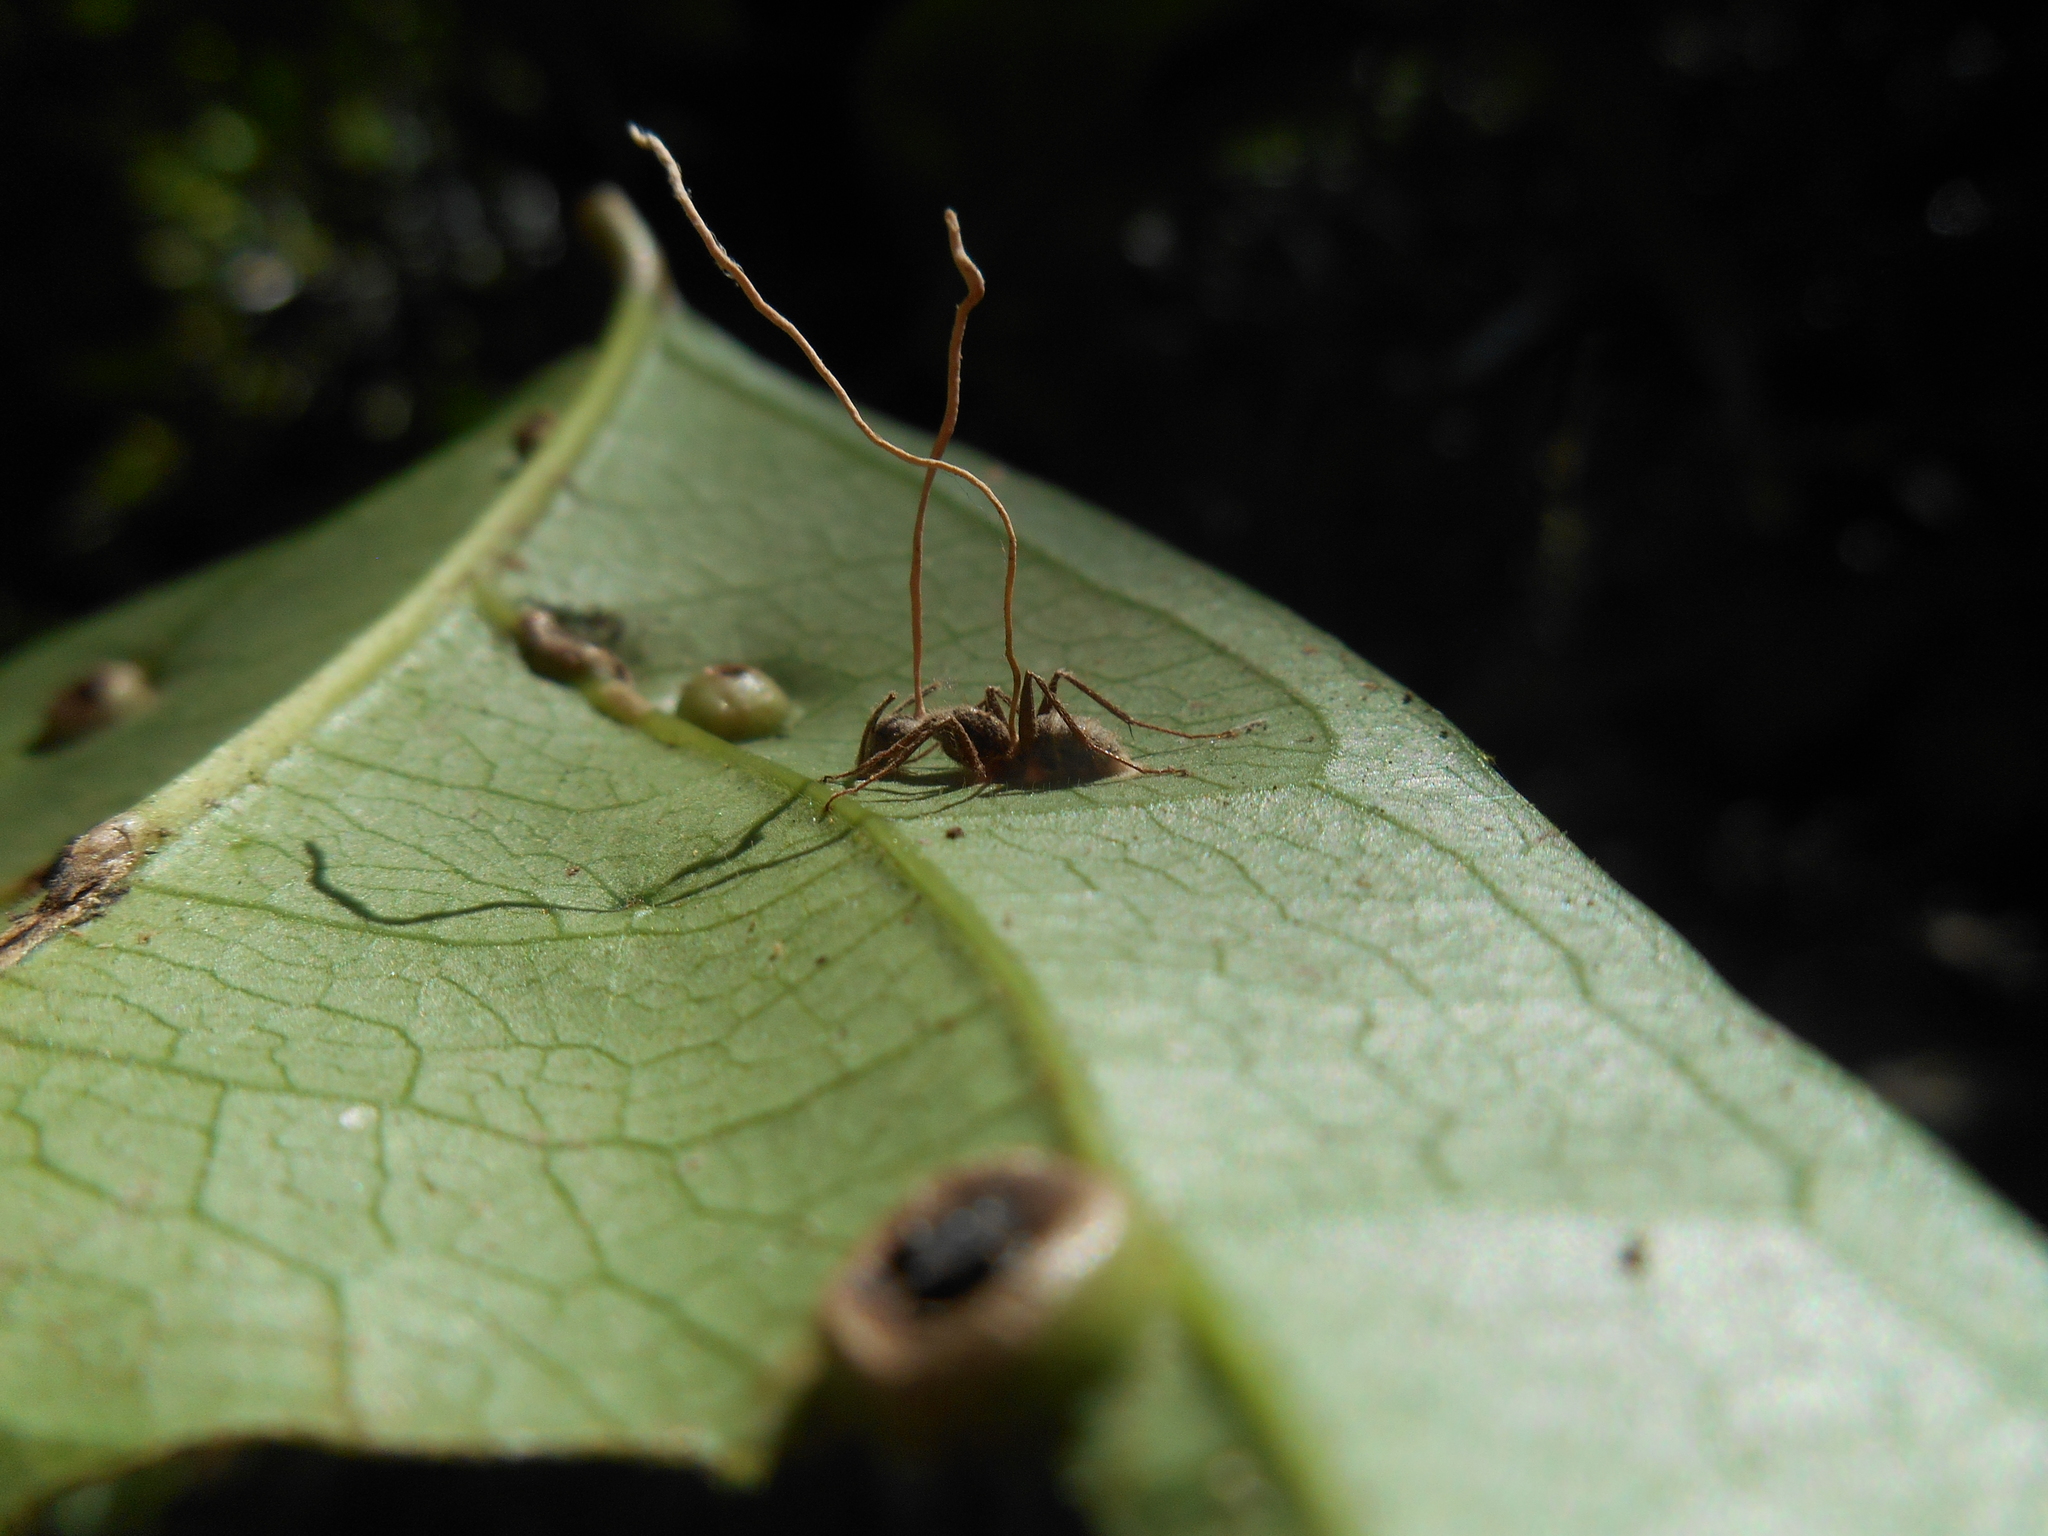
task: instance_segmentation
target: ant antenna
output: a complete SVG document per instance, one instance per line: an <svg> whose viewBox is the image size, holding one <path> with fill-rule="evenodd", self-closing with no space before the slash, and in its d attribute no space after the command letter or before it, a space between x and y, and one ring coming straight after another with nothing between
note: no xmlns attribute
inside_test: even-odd
<svg viewBox="0 0 2048 1536"><path fill-rule="evenodd" d="M913 617L914 649L921 649L921 538L923 509L933 477L942 470L971 484L986 497L1003 523L1008 547L1004 612L1006 659L1013 676L1010 722L1014 728L1025 678L1014 648L1013 595L1018 553L1017 535L1009 513L990 486L970 471L936 457L921 457L883 438L866 422L846 390L795 324L770 305L715 236L695 206L672 154L657 136L633 124L627 124L631 141L655 155L665 169L671 190L714 262L743 292L757 312L792 339L864 436L873 444L897 459L926 469L925 495L920 496L920 518L913 568ZM951 352L948 413L941 434L941 451L957 416L959 358L966 313L985 291L979 272L968 259L958 233L957 219L949 213L948 222L956 263L969 283L970 298L957 309Z"/></svg>
<svg viewBox="0 0 2048 1536"><path fill-rule="evenodd" d="M957 306L948 351L947 398L945 413L930 455L933 460L942 459L957 423L960 399L963 341L969 312L984 298L987 289L981 272L966 252L956 211L948 208L944 215L953 261L968 290ZM925 712L921 670L923 638L922 607L922 567L924 534L928 504L937 471L936 466L926 468L915 517L909 582L915 711L921 717ZM1006 648L1010 642L1017 557L1014 535L1009 542L1004 597Z"/></svg>

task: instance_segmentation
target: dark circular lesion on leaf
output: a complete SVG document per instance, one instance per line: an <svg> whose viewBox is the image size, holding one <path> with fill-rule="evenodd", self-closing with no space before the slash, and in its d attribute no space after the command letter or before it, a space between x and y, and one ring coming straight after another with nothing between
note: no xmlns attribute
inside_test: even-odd
<svg viewBox="0 0 2048 1536"><path fill-rule="evenodd" d="M1150 1269L1128 1199L1103 1172L1040 1150L1023 1150L956 1169L931 1181L886 1216L855 1249L823 1297L819 1321L842 1380L896 1429L924 1440L968 1431L966 1426L1033 1417L1056 1419L1078 1388L1106 1368L1132 1333L1132 1318L1150 1304Z"/></svg>

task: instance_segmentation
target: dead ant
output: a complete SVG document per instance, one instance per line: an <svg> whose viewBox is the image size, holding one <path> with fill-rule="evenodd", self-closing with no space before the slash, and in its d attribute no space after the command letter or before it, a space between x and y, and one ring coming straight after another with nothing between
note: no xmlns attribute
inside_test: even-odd
<svg viewBox="0 0 2048 1536"><path fill-rule="evenodd" d="M1190 740L1226 739L1243 733L1249 726L1216 733L1190 733L1137 719L1072 673L1061 668L1048 680L1026 671L1019 704L994 685L987 687L982 704L958 706L926 713L886 712L898 697L892 691L876 706L865 728L856 767L830 779L859 781L835 793L827 803L858 791L900 769L934 744L963 769L968 782L1028 788L1064 787L1123 775L1186 776L1185 769L1146 767L1122 753L1118 739L1096 721L1072 713L1056 692L1061 683L1070 683L1126 724Z"/></svg>
<svg viewBox="0 0 2048 1536"><path fill-rule="evenodd" d="M1018 563L1018 539L1010 514L992 488L977 475L942 458L957 424L964 336L968 315L987 292L983 276L967 253L955 211L944 212L951 256L968 290L957 307L949 343L946 411L929 457L917 455L883 438L867 423L844 388L795 324L771 307L701 217L671 154L657 136L629 124L632 141L654 154L664 167L672 193L716 265L740 288L756 311L791 338L867 440L896 458L925 469L914 525L909 581L913 678L909 701L891 713L898 696L892 691L875 707L864 729L854 768L827 778L856 781L828 798L825 809L843 795L857 793L936 746L964 770L969 783L1051 788L1128 775L1186 775L1186 769L1145 767L1119 751L1120 743L1103 725L1072 713L1057 694L1062 682L1071 684L1127 725L1189 740L1220 740L1239 736L1260 722L1214 733L1192 733L1139 720L1066 669L1055 671L1049 681L1021 668L1014 645L1014 597ZM1013 684L1008 692L990 684L981 703L927 712L924 698L939 685L922 682L922 546L931 489L941 470L968 482L988 500L1003 526L1006 550L1003 608L1004 649Z"/></svg>

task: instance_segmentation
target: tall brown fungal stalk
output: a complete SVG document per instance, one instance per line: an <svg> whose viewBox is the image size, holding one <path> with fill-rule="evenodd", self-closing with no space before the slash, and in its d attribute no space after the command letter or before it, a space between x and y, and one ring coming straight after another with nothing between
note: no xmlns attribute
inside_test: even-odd
<svg viewBox="0 0 2048 1536"><path fill-rule="evenodd" d="M922 634L922 540L925 512L934 478L941 470L971 484L987 498L1002 523L1006 539L1006 567L1003 610L1005 657L1014 680L1007 708L1013 729L1024 692L1024 673L1016 656L1014 638L1014 595L1019 545L1012 520L1001 500L980 477L941 458L957 419L961 352L967 315L986 291L981 275L965 252L956 217L949 209L946 221L955 262L970 290L957 308L950 349L947 412L931 457L919 456L883 438L866 421L846 390L795 324L770 305L706 224L686 187L676 161L659 138L634 124L628 127L633 142L652 153L664 167L672 193L716 265L739 287L756 311L786 334L797 346L861 432L872 443L897 459L926 469L914 536L911 580L914 687L921 690ZM916 695L919 714L923 712L921 691Z"/></svg>
<svg viewBox="0 0 2048 1536"><path fill-rule="evenodd" d="M957 305L948 350L947 393L945 413L929 457L934 461L942 459L958 421L964 337L969 312L984 298L987 289L981 272L966 252L957 215L950 207L944 213L952 259L968 290ZM916 714L925 714L922 668L923 631L922 604L923 542L929 499L938 472L935 464L926 469L920 493L914 525L909 583L913 661L913 700ZM1016 540L1011 531L1004 598L1006 648L1009 644L1016 571ZM1016 683L1017 664L1012 654L1013 689Z"/></svg>

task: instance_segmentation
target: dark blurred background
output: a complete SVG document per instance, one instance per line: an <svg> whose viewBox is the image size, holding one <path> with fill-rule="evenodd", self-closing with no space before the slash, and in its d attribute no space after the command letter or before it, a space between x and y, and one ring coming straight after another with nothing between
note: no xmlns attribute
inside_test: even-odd
<svg viewBox="0 0 2048 1536"><path fill-rule="evenodd" d="M973 337L962 436L1102 503L1303 612L1445 708L1530 797L1757 1002L1922 1119L2037 1218L2048 1212L2040 869L2044 827L2035 635L2043 534L2043 104L2048 8L1909 0L1629 6L1472 0L1335 6L1234 0L683 0L544 5L528 0L0 0L6 464L0 643L8 643L310 518L475 420L525 372L597 332L607 283L565 236L564 209L594 181L622 181L668 239L686 297L775 359L791 356L704 261L621 125L633 117L666 134L721 235L865 400L920 423L936 420L953 283L938 212L954 204L993 287Z"/></svg>

